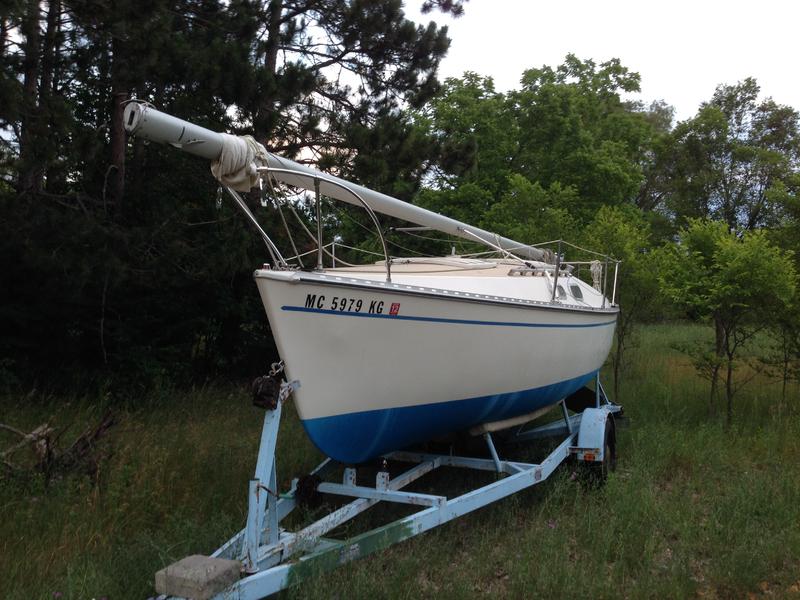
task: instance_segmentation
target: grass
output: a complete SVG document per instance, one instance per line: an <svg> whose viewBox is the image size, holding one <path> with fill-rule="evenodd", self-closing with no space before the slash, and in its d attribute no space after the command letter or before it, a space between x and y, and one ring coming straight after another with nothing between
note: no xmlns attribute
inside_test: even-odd
<svg viewBox="0 0 800 600"><path fill-rule="evenodd" d="M618 435L619 467L601 490L587 490L572 478L569 466L559 470L552 480L377 554L311 580L284 593L287 598L411 598L436 596L463 598L486 594L502 597L611 598L685 598L800 597L800 425L796 388L790 391L795 407L776 409L780 386L763 378L751 382L736 399L734 425L708 416L708 383L697 377L687 358L671 348L675 341L706 335L702 328L682 325L647 326L622 388L628 424ZM76 475L46 487L41 481L1 481L0 491L0 598L143 598L153 595L153 572L191 553L209 553L243 525L246 513L245 490L253 469L263 413L251 407L244 390L211 387L134 408L118 409L119 423L109 438L110 455L102 464L98 486ZM0 420L29 430L47 420L76 433L101 414L108 400L6 397L0 404ZM284 489L291 477L308 471L321 458L307 440L289 404L279 437L279 478Z"/></svg>

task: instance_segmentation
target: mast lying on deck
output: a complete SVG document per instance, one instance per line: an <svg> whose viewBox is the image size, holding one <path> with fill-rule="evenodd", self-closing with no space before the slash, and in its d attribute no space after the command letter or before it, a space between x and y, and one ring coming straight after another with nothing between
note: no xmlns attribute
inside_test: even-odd
<svg viewBox="0 0 800 600"><path fill-rule="evenodd" d="M248 136L240 137L217 133L161 112L144 103L133 101L126 106L124 114L125 127L128 132L148 140L172 145L213 162L212 171L222 182L240 191L247 191L258 181L258 167L286 170L293 172L272 171L270 176L286 184L313 191L317 180L321 194L358 206L358 200L345 190L348 188L363 198L373 211L471 241L481 241L492 247L499 248L531 260L552 262L552 254L548 251L509 239L333 176L271 153Z"/></svg>

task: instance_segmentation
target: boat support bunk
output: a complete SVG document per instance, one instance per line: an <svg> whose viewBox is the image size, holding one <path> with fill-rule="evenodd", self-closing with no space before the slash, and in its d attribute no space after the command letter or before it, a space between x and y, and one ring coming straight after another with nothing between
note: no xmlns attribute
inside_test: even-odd
<svg viewBox="0 0 800 600"><path fill-rule="evenodd" d="M595 375L594 399L584 387L581 398L571 404L569 398L560 401L561 415L556 421L532 429L510 422L483 425L470 432L486 440L491 459L397 450L384 456L373 485L358 485L355 467L345 466L341 482L327 480L337 464L327 458L307 477L293 480L288 492L278 494L276 468L276 444L283 403L302 382L278 380L282 365L276 364L268 377L275 383L265 399L253 401L266 409L254 478L249 481L247 521L245 527L210 556L193 555L169 566L156 573L155 584L159 598L192 598L196 600L257 600L292 586L311 576L327 571L407 539L546 480L563 461L573 457L603 471L615 461L614 417L620 415L621 407L608 399L600 382L599 372ZM409 484L442 467L453 467L497 473L495 481L454 497L405 491ZM325 535L380 502L398 503L420 507L417 512L345 540L329 538ZM540 463L516 462L500 458L493 442L492 432L515 427L510 442L522 443L548 436L563 439ZM353 500L298 531L290 532L281 527L281 521L297 507L308 492L346 497ZM399 474L390 478L387 462L411 465ZM571 415L568 407L584 410Z"/></svg>

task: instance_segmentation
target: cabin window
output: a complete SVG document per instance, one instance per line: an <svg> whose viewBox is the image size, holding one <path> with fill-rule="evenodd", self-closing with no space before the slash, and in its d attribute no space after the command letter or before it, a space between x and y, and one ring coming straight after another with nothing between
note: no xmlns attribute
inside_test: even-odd
<svg viewBox="0 0 800 600"><path fill-rule="evenodd" d="M579 285L575 284L571 284L570 287L573 297L577 300L583 300L583 294L581 289Z"/></svg>
<svg viewBox="0 0 800 600"><path fill-rule="evenodd" d="M565 298L566 296L566 292L563 286L559 284L558 286L557 284L557 298Z"/></svg>

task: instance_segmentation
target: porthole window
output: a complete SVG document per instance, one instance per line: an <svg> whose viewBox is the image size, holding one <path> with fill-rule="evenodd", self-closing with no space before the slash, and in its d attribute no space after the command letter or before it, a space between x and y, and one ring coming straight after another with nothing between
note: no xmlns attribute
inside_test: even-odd
<svg viewBox="0 0 800 600"><path fill-rule="evenodd" d="M566 292L562 285L558 284L560 285L557 285L557 297L558 299L565 298L566 296Z"/></svg>
<svg viewBox="0 0 800 600"><path fill-rule="evenodd" d="M579 285L575 284L571 284L570 287L573 297L577 300L583 300L583 294L581 289Z"/></svg>

